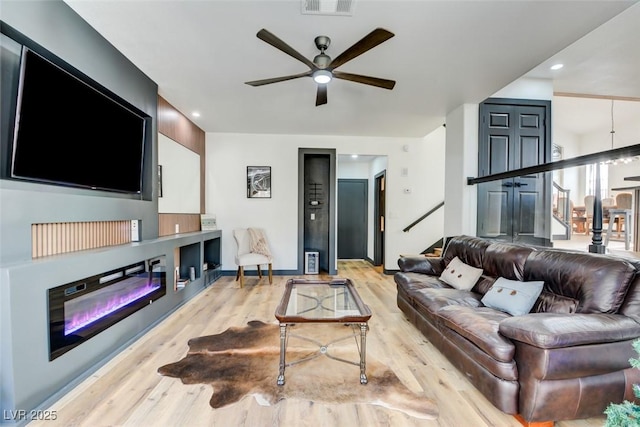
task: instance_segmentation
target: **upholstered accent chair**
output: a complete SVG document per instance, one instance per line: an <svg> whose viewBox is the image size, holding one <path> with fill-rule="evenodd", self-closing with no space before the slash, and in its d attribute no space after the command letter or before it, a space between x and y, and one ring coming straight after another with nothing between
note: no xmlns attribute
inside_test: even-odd
<svg viewBox="0 0 640 427"><path fill-rule="evenodd" d="M244 286L245 267L250 266L256 266L259 279L262 279L262 265L268 265L268 273L269 283L272 284L273 279L272 258L265 232L263 229L255 228L237 228L233 230L233 235L237 245L237 251L235 257L235 262L238 267L236 281L240 280L240 287Z"/></svg>

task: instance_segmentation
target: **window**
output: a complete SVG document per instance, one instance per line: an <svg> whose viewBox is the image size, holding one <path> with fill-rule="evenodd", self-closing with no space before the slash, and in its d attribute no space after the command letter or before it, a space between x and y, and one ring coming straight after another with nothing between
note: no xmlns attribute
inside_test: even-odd
<svg viewBox="0 0 640 427"><path fill-rule="evenodd" d="M595 195L596 189L596 164L590 164L586 166L586 190L585 194L590 195ZM608 197L609 188L608 181L608 164L600 164L600 185L601 193L600 198L603 199Z"/></svg>

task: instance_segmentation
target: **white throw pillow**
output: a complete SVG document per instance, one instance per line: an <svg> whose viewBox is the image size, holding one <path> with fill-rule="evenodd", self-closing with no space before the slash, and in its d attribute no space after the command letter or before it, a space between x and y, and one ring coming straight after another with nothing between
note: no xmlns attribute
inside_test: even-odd
<svg viewBox="0 0 640 427"><path fill-rule="evenodd" d="M480 268L473 267L464 263L456 256L452 259L443 272L440 277L440 280L459 290L471 290L474 286L484 271Z"/></svg>
<svg viewBox="0 0 640 427"><path fill-rule="evenodd" d="M481 301L484 305L510 314L514 316L523 315L529 313L543 289L544 281L538 281L522 282L499 277L483 297Z"/></svg>

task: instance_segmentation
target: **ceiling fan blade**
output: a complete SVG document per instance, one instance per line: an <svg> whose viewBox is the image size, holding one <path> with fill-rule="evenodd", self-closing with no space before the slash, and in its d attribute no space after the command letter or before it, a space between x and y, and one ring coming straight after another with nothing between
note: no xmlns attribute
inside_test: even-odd
<svg viewBox="0 0 640 427"><path fill-rule="evenodd" d="M327 85L325 84L318 84L317 94L316 101L316 106L322 105L327 103Z"/></svg>
<svg viewBox="0 0 640 427"><path fill-rule="evenodd" d="M265 29L261 29L257 34L257 37L262 40L285 53L294 58L302 62L310 68L315 69L316 67L314 63L305 57L279 38Z"/></svg>
<svg viewBox="0 0 640 427"><path fill-rule="evenodd" d="M311 76L311 71L298 74L279 77L272 78L253 81L246 82L244 83L253 86L260 86L268 84L280 82L294 79L302 77Z"/></svg>
<svg viewBox="0 0 640 427"><path fill-rule="evenodd" d="M347 80L350 81L374 86L391 90L394 88L396 82L394 80L390 80L367 76L336 71L333 71L333 77L339 79Z"/></svg>
<svg viewBox="0 0 640 427"><path fill-rule="evenodd" d="M382 43L394 36L394 34L382 28L377 28L346 50L332 61L328 68L332 70L338 67Z"/></svg>

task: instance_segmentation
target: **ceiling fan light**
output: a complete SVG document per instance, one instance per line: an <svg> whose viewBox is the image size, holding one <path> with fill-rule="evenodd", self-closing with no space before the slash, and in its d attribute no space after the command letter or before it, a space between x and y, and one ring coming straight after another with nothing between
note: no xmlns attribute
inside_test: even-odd
<svg viewBox="0 0 640 427"><path fill-rule="evenodd" d="M330 82L332 78L332 74L330 71L326 70L318 70L313 73L313 78L316 83L321 84L326 84Z"/></svg>

